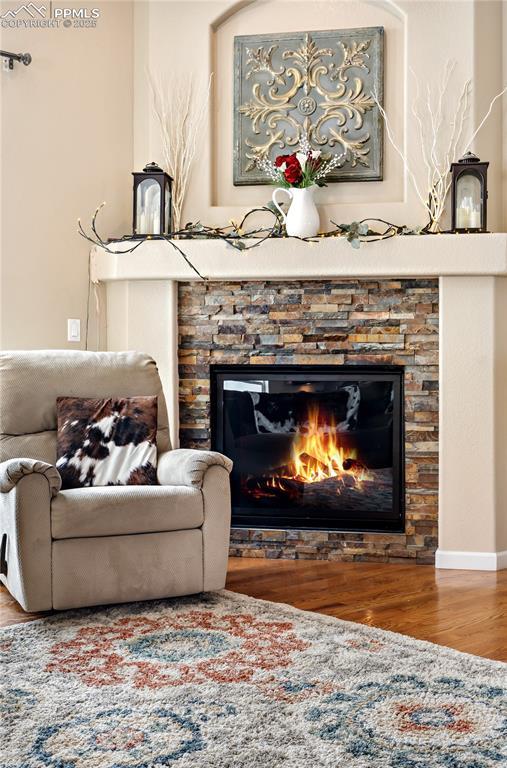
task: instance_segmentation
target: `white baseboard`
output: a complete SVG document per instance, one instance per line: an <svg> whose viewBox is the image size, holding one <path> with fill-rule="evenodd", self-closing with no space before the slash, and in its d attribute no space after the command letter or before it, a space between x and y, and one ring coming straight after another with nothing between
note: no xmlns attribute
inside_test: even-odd
<svg viewBox="0 0 507 768"><path fill-rule="evenodd" d="M437 549L435 560L435 567L442 569L452 569L475 570L494 571L507 568L507 551L497 552L475 552L449 551Z"/></svg>

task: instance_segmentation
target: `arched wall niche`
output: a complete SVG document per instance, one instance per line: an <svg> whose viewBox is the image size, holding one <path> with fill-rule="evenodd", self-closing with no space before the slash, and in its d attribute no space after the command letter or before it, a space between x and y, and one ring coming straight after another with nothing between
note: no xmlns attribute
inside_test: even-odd
<svg viewBox="0 0 507 768"><path fill-rule="evenodd" d="M146 70L161 74L169 85L177 78L192 76L195 84L205 82L211 71L215 72L216 89L199 143L195 166L185 205L184 221L202 220L219 226L239 217L254 204L265 202L270 194L270 186L236 187L232 186L232 38L237 34L368 26L379 24L385 27L385 103L397 141L405 147L411 168L422 190L426 190L427 176L422 160L416 123L411 112L415 84L409 71L416 71L423 88L436 88L441 81L446 59L457 60L454 83L458 92L466 78L476 77L475 90L487 104L496 92L491 72L494 65L500 66L501 28L497 15L492 19L481 13L484 3L473 0L316 0L181 0L136 3L135 48L136 68L134 110L135 154L137 165L151 160L162 161L160 131L150 107ZM406 175L403 164L388 142L384 141L384 181L334 184L319 192L323 226L329 226L329 219L348 221L373 216L411 225L425 224L425 212ZM501 213L495 217L493 200L501 204L502 125L500 104L477 148L484 158L494 161L490 176L491 220L487 223L494 229L500 227ZM474 100L473 115L483 112L483 106ZM507 143L503 140L503 154L507 158Z"/></svg>
<svg viewBox="0 0 507 768"><path fill-rule="evenodd" d="M397 4L388 0L295 0L240 0L229 7L210 25L211 43L211 68L214 74L213 97L211 107L212 136L211 163L211 205L220 207L234 205L250 207L266 202L272 192L269 186L234 186L232 166L233 150L233 40L236 35L347 28L354 27L383 26L385 30L384 75L384 102L392 117L393 127L399 140L404 143L405 85L406 64L405 60L406 14ZM402 203L405 195L405 181L402 163L392 148L385 141L383 182L339 182L318 191L317 195L331 210L339 204L356 204Z"/></svg>
<svg viewBox="0 0 507 768"><path fill-rule="evenodd" d="M239 13L250 6L254 5L258 5L262 3L267 4L272 0L238 0L219 15L215 20L211 22L211 28L215 31L231 17ZM365 0L365 4L384 7L388 12L402 20L406 17L406 14L400 6L393 0ZM299 2L302 0L291 0L292 3ZM333 2L333 0L328 0L328 2Z"/></svg>

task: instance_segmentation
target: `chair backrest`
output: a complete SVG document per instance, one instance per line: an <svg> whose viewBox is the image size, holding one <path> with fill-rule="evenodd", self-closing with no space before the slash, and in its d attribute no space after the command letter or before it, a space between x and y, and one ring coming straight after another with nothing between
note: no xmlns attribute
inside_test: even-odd
<svg viewBox="0 0 507 768"><path fill-rule="evenodd" d="M113 397L158 396L158 429L157 444L159 452L168 450L170 446L167 409L156 364L148 355L136 352L100 352L57 350L37 350L33 351L8 351L0 353L0 461L15 458L32 458L54 464L56 460L56 397L61 396L88 397Z"/></svg>

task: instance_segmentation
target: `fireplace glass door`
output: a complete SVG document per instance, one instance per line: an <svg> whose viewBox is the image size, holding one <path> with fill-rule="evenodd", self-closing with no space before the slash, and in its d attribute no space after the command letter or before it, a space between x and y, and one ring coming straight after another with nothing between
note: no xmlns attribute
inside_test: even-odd
<svg viewBox="0 0 507 768"><path fill-rule="evenodd" d="M233 459L232 486L233 526L323 530L400 531L404 529L403 495L403 369L396 366L212 366L211 411L212 447Z"/></svg>

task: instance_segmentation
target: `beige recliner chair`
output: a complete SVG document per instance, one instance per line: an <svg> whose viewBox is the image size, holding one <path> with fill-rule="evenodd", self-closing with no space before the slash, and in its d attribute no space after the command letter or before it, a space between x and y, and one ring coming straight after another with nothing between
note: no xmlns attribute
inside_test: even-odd
<svg viewBox="0 0 507 768"><path fill-rule="evenodd" d="M0 353L0 492L1 580L26 611L41 611L190 594L223 588L225 583L230 523L230 460L218 453L183 449L170 450L166 407L155 362L147 354L129 353L66 351L17 351ZM61 491L60 475L56 469L56 399L59 394L80 397L158 396L158 486L123 486L91 487Z"/></svg>

